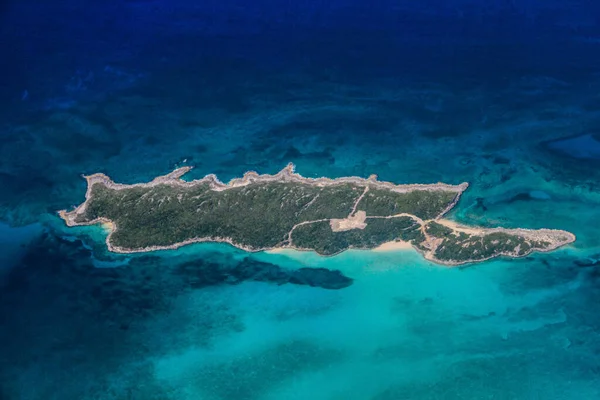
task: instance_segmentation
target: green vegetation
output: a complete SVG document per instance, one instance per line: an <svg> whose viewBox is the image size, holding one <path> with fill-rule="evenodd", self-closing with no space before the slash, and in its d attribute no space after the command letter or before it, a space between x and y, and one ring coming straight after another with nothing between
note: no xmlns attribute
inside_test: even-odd
<svg viewBox="0 0 600 400"><path fill-rule="evenodd" d="M114 221L119 228L111 238L114 245L127 248L141 248L151 246L167 246L193 238L206 237L227 237L238 243L255 248L272 247L282 243L293 226L300 222L324 218L345 218L364 189L350 185L342 185L323 188L307 185L287 183L262 183L218 191L211 190L208 185L196 186L189 188L167 185L160 185L150 188L136 187L120 190L113 190L98 184L92 187L92 196L85 214L78 222L104 217Z"/></svg>
<svg viewBox="0 0 600 400"><path fill-rule="evenodd" d="M303 222L346 217L350 214L356 202L365 190L365 186L350 184L329 185L321 187L302 183L282 182L262 182L219 191L211 190L208 184L189 187L165 184L152 187L132 187L119 190L111 189L101 184L94 184L85 214L78 216L76 222L81 223L103 217L113 221L118 228L111 238L111 244L122 248L137 249L152 246L167 246L195 238L230 238L233 242L253 248L268 248L286 244L288 234L296 224ZM436 191L419 191L407 193L397 193L371 188L358 207L367 211L367 215L380 215L385 216L404 212L426 217L437 215L454 200L456 193ZM339 249L353 247L372 247L404 236L407 232L402 231L407 223L414 224L411 218L369 219L366 230L354 230L334 235L328 223L314 224L311 229L319 228L330 233L331 238L319 245L320 238L326 239L324 232L310 245L298 245L304 247L318 247L323 249L323 254L332 253L326 248ZM309 225L293 233L306 243L303 234Z"/></svg>
<svg viewBox="0 0 600 400"><path fill-rule="evenodd" d="M439 238L444 238L448 237L454 233L452 229L445 226L436 222L433 221L428 223L425 227L426 232L430 235Z"/></svg>
<svg viewBox="0 0 600 400"><path fill-rule="evenodd" d="M445 211L458 195L457 193L448 191L438 191L418 190L402 193L379 189L375 189L371 187L358 205L357 209L366 211L368 216L387 216L405 213L413 215L425 220L436 218L444 211Z"/></svg>
<svg viewBox="0 0 600 400"><path fill-rule="evenodd" d="M472 235L462 232L457 232L436 222L429 222L425 227L427 234L438 239L444 239L435 251L435 257L440 260L449 261L457 261L470 260L474 261L486 259L502 254L513 254L517 256L525 255L533 249L539 250L547 248L550 244L550 242L529 240L521 236L502 232L493 232L482 235Z"/></svg>
<svg viewBox="0 0 600 400"><path fill-rule="evenodd" d="M413 241L421 242L424 238L419 230L420 226L411 217L399 217L395 218L378 218L368 219L365 229L356 229L339 232L333 232L330 227L329 222L317 222L299 226L292 232L292 243L297 247L311 249L322 255L333 255L349 248L368 249L376 247L384 243L396 240Z"/></svg>
<svg viewBox="0 0 600 400"><path fill-rule="evenodd" d="M450 190L416 190L403 193L379 188L372 183L343 183L319 186L302 182L281 180L250 182L245 185L217 190L207 183L186 186L168 182L152 186L132 186L115 189L100 183L93 183L84 211L73 211L68 217L74 224L84 224L102 218L112 221L117 228L110 237L111 245L126 250L138 250L150 247L164 247L195 239L214 240L229 240L238 245L257 250L290 245L294 247L313 250L323 255L332 255L350 248L371 249L384 243L399 240L408 242L432 258L444 262L456 263L481 260L504 254L515 256L528 254L532 250L547 249L552 243L531 239L536 236L514 234L502 231L484 231L476 235L453 229L434 221L456 201L457 192ZM333 232L330 220L348 218L353 211L365 211L366 217L363 227L354 219L343 222L348 230Z"/></svg>

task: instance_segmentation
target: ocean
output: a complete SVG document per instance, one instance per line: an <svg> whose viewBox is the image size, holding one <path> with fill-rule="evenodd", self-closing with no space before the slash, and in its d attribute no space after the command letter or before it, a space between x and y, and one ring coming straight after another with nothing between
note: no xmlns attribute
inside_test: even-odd
<svg viewBox="0 0 600 400"><path fill-rule="evenodd" d="M600 8L590 1L368 1L346 0L296 2L221 0L110 0L90 5L72 0L46 1L20 0L0 4L0 300L0 400L306 400L600 399L600 184ZM377 176L393 183L470 183L469 188L447 217L468 225L562 229L574 233L578 240L563 248L518 259L501 258L456 268L432 264L411 248L385 251L350 250L332 257L294 251L248 253L225 244L195 244L173 250L127 255L110 253L105 247L106 229L100 226L67 228L56 212L82 203L86 186L82 175L103 172L119 183L145 182L185 165L194 167L184 180L215 173L224 183L249 171L274 174L290 163L305 177Z"/></svg>

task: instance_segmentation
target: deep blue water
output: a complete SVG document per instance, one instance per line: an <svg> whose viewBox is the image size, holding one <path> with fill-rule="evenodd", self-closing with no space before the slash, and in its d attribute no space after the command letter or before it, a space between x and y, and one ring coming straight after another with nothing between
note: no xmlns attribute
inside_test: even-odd
<svg viewBox="0 0 600 400"><path fill-rule="evenodd" d="M600 399L600 5L590 1L426 0L416 1L256 1L112 0L92 3L24 0L0 2L0 399L188 400L255 399L375 400L420 399ZM489 226L565 229L577 234L577 241L566 249L516 260L497 260L454 270L430 264L413 251L349 252L329 259L310 254L248 254L223 245L193 245L174 251L128 256L107 253L101 227L66 228L55 212L81 203L86 188L81 175L102 171L121 183L144 182L182 165L194 165L189 180L214 172L224 182L249 170L274 174L291 161L302 176L370 176L399 183L471 183L451 217L464 223Z"/></svg>

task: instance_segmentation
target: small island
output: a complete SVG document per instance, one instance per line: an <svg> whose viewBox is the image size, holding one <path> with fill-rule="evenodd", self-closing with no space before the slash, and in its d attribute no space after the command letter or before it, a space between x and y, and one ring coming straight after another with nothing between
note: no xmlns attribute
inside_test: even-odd
<svg viewBox="0 0 600 400"><path fill-rule="evenodd" d="M329 178L305 178L294 172L294 164L289 165L275 175L261 175L251 171L225 185L213 174L198 180L185 181L180 178L192 168L184 167L148 182L128 185L115 183L103 173L86 176L87 190L84 202L72 211L58 211L68 226L104 224L111 230L106 240L109 251L121 253L145 252L166 249L173 249L196 242L225 242L249 252L283 249L308 250L328 257L350 249L380 249L406 245L412 246L429 260L446 265L456 265L483 261L497 256L522 257L534 251L549 251L574 241L575 235L562 230L485 228L462 226L442 217L457 204L469 184L450 185L441 183L401 185L379 181L374 174L366 179L357 177Z"/></svg>

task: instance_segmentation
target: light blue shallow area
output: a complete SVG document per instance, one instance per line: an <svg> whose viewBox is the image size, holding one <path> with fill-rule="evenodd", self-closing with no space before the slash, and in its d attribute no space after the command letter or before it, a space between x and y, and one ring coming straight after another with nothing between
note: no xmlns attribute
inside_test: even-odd
<svg viewBox="0 0 600 400"><path fill-rule="evenodd" d="M329 293L293 288L274 290L263 285L246 284L238 288L212 293L212 298L225 302L227 308L244 315L245 331L216 338L212 347L192 346L172 355L155 360L156 378L179 387L190 398L234 398L242 393L253 393L256 398L274 399L281 398L303 399L362 398L394 399L399 398L468 398L502 397L509 393L512 398L529 398L540 395L552 398L573 398L583 395L594 398L599 391L588 373L594 361L572 342L577 334L566 327L570 311L560 304L581 290L583 276L573 276L561 283L528 290L526 295L513 287L518 276L525 279L529 273L520 273L517 268L535 267L533 263L490 263L486 272L477 269L451 270L425 264L413 254L393 254L375 257L370 254L349 253L326 263L336 265L357 279L357 283L345 291ZM234 374L235 380L224 385L222 378ZM574 370L564 367L575 360L580 364ZM202 300L191 298L192 304Z"/></svg>

